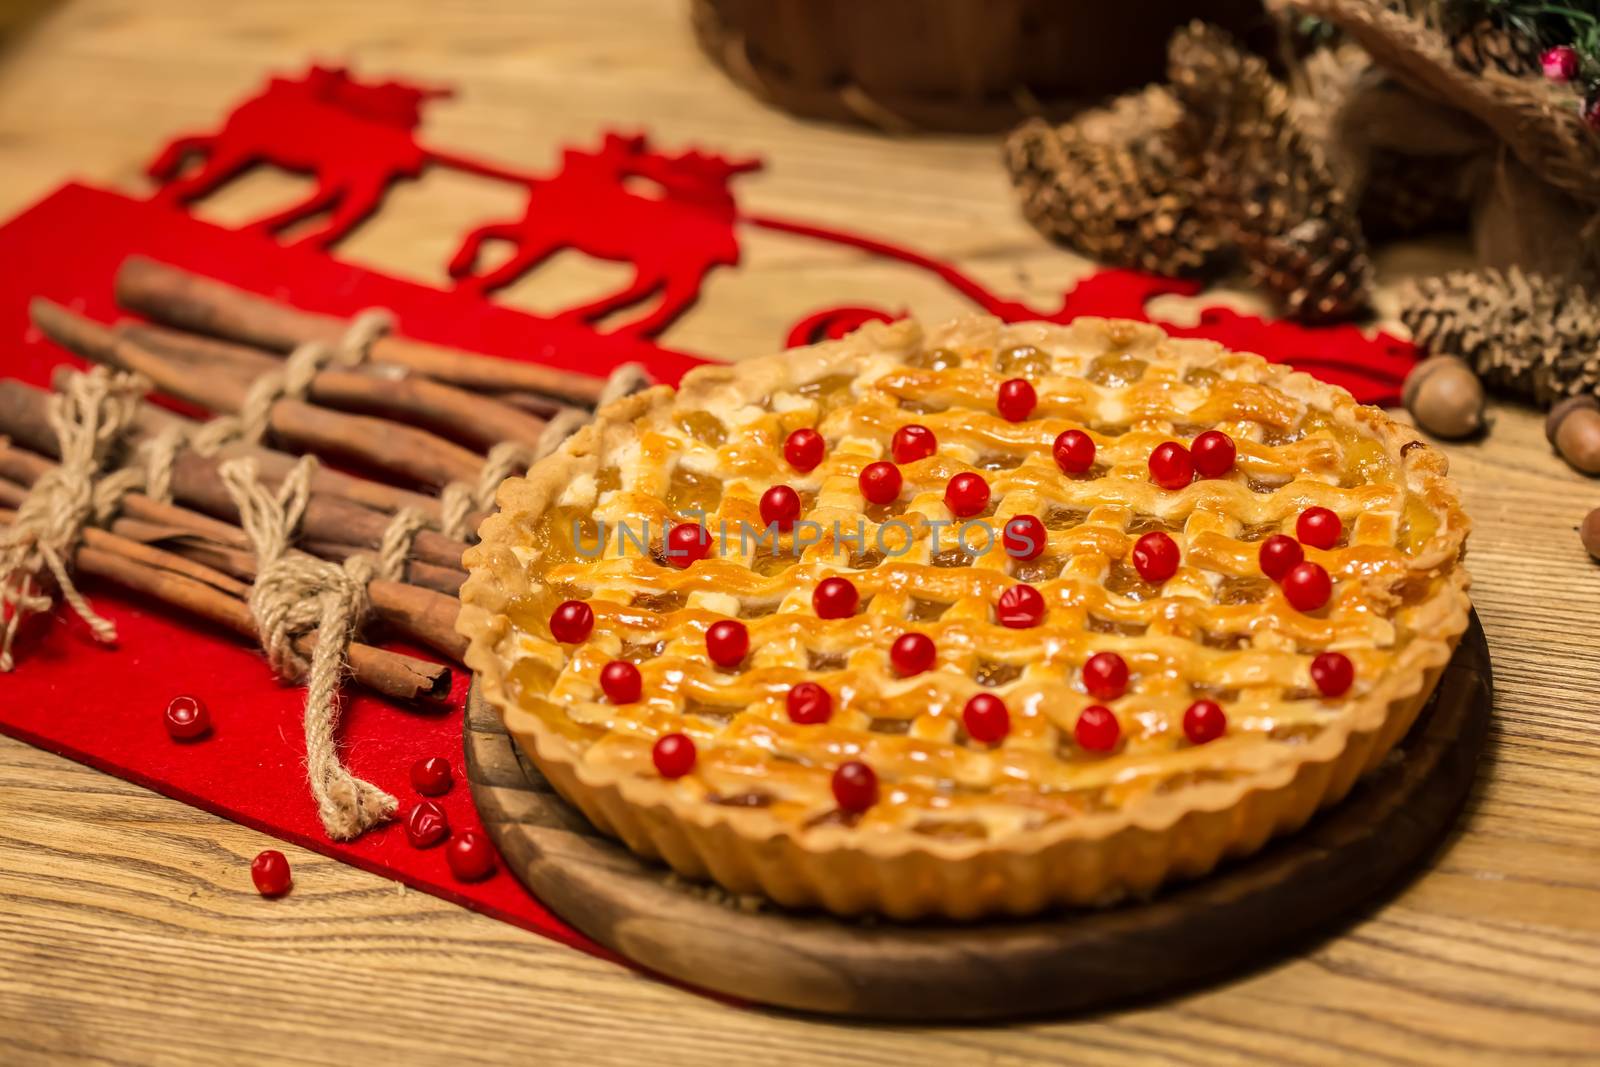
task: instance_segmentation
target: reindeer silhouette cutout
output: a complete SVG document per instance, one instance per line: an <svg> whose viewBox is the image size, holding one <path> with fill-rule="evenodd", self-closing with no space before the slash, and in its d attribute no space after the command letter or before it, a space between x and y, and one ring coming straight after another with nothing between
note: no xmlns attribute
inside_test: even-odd
<svg viewBox="0 0 1600 1067"><path fill-rule="evenodd" d="M740 254L734 228L737 211L730 187L732 177L760 169L759 160L737 161L693 151L671 157L650 149L644 136L625 137L608 133L599 151L564 150L560 172L551 177L529 179L529 206L522 220L485 225L470 232L448 266L460 289L484 293L506 286L562 249L575 249L595 258L632 264L635 272L632 282L616 292L556 316L560 320L592 324L613 313L661 295L655 309L615 331L649 338L659 333L695 302L706 275L717 265L736 266ZM505 262L482 275L475 272L485 241L510 241L515 250Z"/></svg>
<svg viewBox="0 0 1600 1067"><path fill-rule="evenodd" d="M180 137L169 144L146 170L164 184L156 199L181 204L207 196L247 169L263 162L315 177L318 188L305 200L246 227L274 234L327 211L327 222L298 241L325 249L339 240L377 209L393 179L418 177L431 158L413 137L425 100L451 96L449 90L424 89L398 82L364 83L354 80L344 68L314 67L300 79L273 77L265 90L236 108L216 134ZM191 173L183 173L193 156L203 160Z"/></svg>

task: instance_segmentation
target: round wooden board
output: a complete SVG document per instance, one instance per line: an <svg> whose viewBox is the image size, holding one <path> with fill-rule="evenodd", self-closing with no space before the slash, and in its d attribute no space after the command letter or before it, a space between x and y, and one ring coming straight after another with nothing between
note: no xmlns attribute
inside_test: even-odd
<svg viewBox="0 0 1600 1067"><path fill-rule="evenodd" d="M990 1019L1090 1009L1188 987L1279 958L1385 898L1433 852L1463 808L1486 737L1492 702L1492 674L1485 637L1476 616L1431 700L1398 752L1339 805L1315 818L1304 830L1195 882L1171 887L1150 900L1098 911L1065 911L1034 919L976 924L848 922L817 914L788 913L686 884L599 834L523 759L493 711L472 691L466 708L465 747L470 786L485 824L509 866L546 905L584 933L648 969L710 991L790 1009L884 1019L939 1021Z"/></svg>

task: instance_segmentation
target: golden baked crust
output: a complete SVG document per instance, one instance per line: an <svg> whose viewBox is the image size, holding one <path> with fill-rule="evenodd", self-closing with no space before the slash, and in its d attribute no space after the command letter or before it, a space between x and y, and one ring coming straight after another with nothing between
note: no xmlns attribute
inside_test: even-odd
<svg viewBox="0 0 1600 1067"><path fill-rule="evenodd" d="M1223 856L1248 852L1339 798L1405 734L1467 625L1466 518L1446 477L1446 459L1386 415L1315 379L1208 342L1172 339L1148 324L1083 318L1066 327L968 318L925 333L916 323L872 324L842 340L688 374L677 392L661 387L617 401L525 477L507 481L467 560L460 624L483 693L552 784L602 829L686 874L793 905L896 916L1022 914L1058 903L1099 903L1208 870ZM992 485L991 527L1024 512L1045 519L1049 548L1035 561L1012 560L997 543L972 556L930 552L931 521L951 518L942 495L951 475L976 469ZM761 529L757 499L780 481L797 489L822 538L796 558L739 534L684 570L661 561L662 530L699 508L711 527ZM1342 517L1346 536L1332 550L1304 549L1337 583L1328 607L1302 614L1259 571L1257 542L1318 505ZM1154 485L1146 465L1153 447L1218 427L1238 442L1237 469L1175 491ZM940 445L933 456L900 466L906 487L891 506L865 505L856 477L908 422L931 427ZM861 815L841 814L829 786L833 769L849 758L868 762L881 780L881 800ZM1138 534L1163 529L1182 547L1182 567L1161 585L1144 582L1126 561ZM1013 728L995 745L974 743L960 727L963 703L982 690L1004 697ZM1089 654L1116 650L1133 671L1125 697L1099 702L1086 694L1079 672ZM1012 630L992 617L999 593L1021 580L1038 588L1049 608L1039 626ZM1091 702L1113 708L1123 739L1112 753L1089 753L1072 742L1075 718ZM748 626L752 653L738 668L718 668L706 657L705 629L731 616ZM835 697L831 721L803 726L786 717L784 694L800 680L820 681ZM889 645L909 629L932 636L939 653L935 669L902 679L889 666ZM1357 681L1344 698L1326 699L1310 683L1310 659L1334 648L1354 661ZM849 619L817 619L811 591L830 574L851 578L864 606ZM1051 441L1066 428L1086 429L1099 446L1093 471L1069 476L1052 461ZM562 646L549 634L549 613L568 597L588 601L597 619L586 642ZM651 744L672 731L691 736L699 753L692 773L669 781L651 765ZM1197 696L1217 700L1227 712L1227 735L1200 745L1185 740L1182 712ZM639 702L611 705L597 683L602 666L617 657L637 662L645 681ZM823 464L803 475L784 462L783 437L798 427L818 427L829 443ZM1040 398L1031 418L1011 423L995 413L996 388L1009 377L1028 377ZM603 554L591 559L598 522L648 531L641 544L608 531ZM889 552L873 551L881 524L890 524Z"/></svg>

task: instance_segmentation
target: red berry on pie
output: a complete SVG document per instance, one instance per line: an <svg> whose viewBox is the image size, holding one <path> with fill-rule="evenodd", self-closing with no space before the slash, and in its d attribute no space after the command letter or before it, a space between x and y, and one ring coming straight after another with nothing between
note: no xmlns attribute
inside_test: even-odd
<svg viewBox="0 0 1600 1067"><path fill-rule="evenodd" d="M1055 462L1063 472L1071 474L1085 473L1091 469L1095 459L1096 447L1092 438L1082 431L1074 429L1065 431L1056 437L1052 449Z"/></svg>
<svg viewBox="0 0 1600 1067"><path fill-rule="evenodd" d="M1211 430L1202 433L1195 438L1190 447L1191 460L1194 469L1202 478L1219 478L1234 469L1236 458L1236 446L1231 437L1221 431Z"/></svg>
<svg viewBox="0 0 1600 1067"><path fill-rule="evenodd" d="M1354 680L1354 668L1350 659L1344 654L1337 652L1324 652L1315 657L1310 666L1310 672L1313 683L1325 697L1338 697L1344 695L1350 688Z"/></svg>
<svg viewBox="0 0 1600 1067"><path fill-rule="evenodd" d="M1199 745L1215 740L1226 732L1227 720L1224 711L1216 702L1208 700L1200 700L1191 704L1185 712L1183 719L1183 727L1186 737L1192 744Z"/></svg>
<svg viewBox="0 0 1600 1067"><path fill-rule="evenodd" d="M1327 603L1331 595L1332 587L1330 577L1324 568L1314 562L1302 562L1290 570L1283 580L1282 587L1285 597L1293 607L1302 612L1316 611Z"/></svg>
<svg viewBox="0 0 1600 1067"><path fill-rule="evenodd" d="M1074 726L1074 738L1080 747L1089 751L1106 752L1115 748L1120 738L1120 726L1113 712L1100 705L1090 705L1082 711Z"/></svg>
<svg viewBox="0 0 1600 1067"><path fill-rule="evenodd" d="M284 854L276 850L264 850L252 861L250 869L251 878L258 892L264 897L278 897L288 892L292 885L292 876L290 866Z"/></svg>
<svg viewBox="0 0 1600 1067"><path fill-rule="evenodd" d="M1033 560L1043 553L1048 543L1047 531L1042 521L1034 515L1022 514L1014 517L1005 524L1002 541L1005 551L1011 558L1026 561Z"/></svg>
<svg viewBox="0 0 1600 1067"><path fill-rule="evenodd" d="M1264 575L1275 581L1282 581L1286 574L1304 560L1304 553L1300 543L1293 538L1282 534L1274 534L1262 541L1258 553L1259 565Z"/></svg>
<svg viewBox="0 0 1600 1067"><path fill-rule="evenodd" d="M446 847L445 852L447 863L455 879L465 882L475 882L488 878L496 869L495 850L488 840L476 830L465 830L455 836Z"/></svg>
<svg viewBox="0 0 1600 1067"><path fill-rule="evenodd" d="M1001 697L988 693L978 693L965 704L962 715L963 725L969 737L980 743L990 744L1000 741L1009 734L1010 724L1009 712Z"/></svg>
<svg viewBox="0 0 1600 1067"><path fill-rule="evenodd" d="M798 493L789 486L779 484L767 489L758 502L763 526L775 526L782 531L790 530L801 515L802 503Z"/></svg>
<svg viewBox="0 0 1600 1067"><path fill-rule="evenodd" d="M412 766L410 772L410 779L414 789L420 794L428 796L438 796L447 793L453 785L453 777L449 762L440 756L417 760Z"/></svg>
<svg viewBox="0 0 1600 1067"><path fill-rule="evenodd" d="M851 618L856 612L859 604L859 595L854 585L847 579L840 577L830 577L819 583L813 594L813 604L816 615L823 619Z"/></svg>
<svg viewBox="0 0 1600 1067"><path fill-rule="evenodd" d="M922 633L906 633L897 638L890 649L890 661L897 675L907 677L921 673L932 667L936 660L936 648L932 639Z"/></svg>
<svg viewBox="0 0 1600 1067"><path fill-rule="evenodd" d="M869 464L863 468L859 477L859 487L864 498L873 504L886 505L892 503L899 497L903 483L901 472L893 463L878 461Z"/></svg>
<svg viewBox="0 0 1600 1067"><path fill-rule="evenodd" d="M417 849L429 848L445 840L450 834L448 819L443 809L432 801L423 800L417 803L409 811L404 821L405 833L410 844Z"/></svg>
<svg viewBox="0 0 1600 1067"><path fill-rule="evenodd" d="M164 713L165 729L173 739L183 741L195 740L207 734L211 728L210 716L204 704L197 698L187 695L180 695L171 700Z"/></svg>
<svg viewBox="0 0 1600 1067"><path fill-rule="evenodd" d="M1125 694L1129 678L1128 666L1121 656L1113 652L1100 652L1091 656L1085 661L1082 672L1085 689L1096 698L1104 701L1115 700Z"/></svg>
<svg viewBox="0 0 1600 1067"><path fill-rule="evenodd" d="M639 700L642 690L642 678L639 670L633 663L623 660L613 660L602 669L600 676L601 687L609 701L615 705L628 704Z"/></svg>
<svg viewBox="0 0 1600 1067"><path fill-rule="evenodd" d="M559 604L550 617L550 630L556 641L569 644L583 643L589 636L594 626L594 615L592 609L584 601L568 600Z"/></svg>
<svg viewBox="0 0 1600 1067"><path fill-rule="evenodd" d="M712 546L712 536L698 521L675 524L670 530L666 539L666 556L669 563L680 569L686 569L696 562L706 557Z"/></svg>
<svg viewBox="0 0 1600 1067"><path fill-rule="evenodd" d="M723 667L735 667L744 660L749 648L749 635L745 624L735 620L720 620L707 629L706 645L709 658L716 664Z"/></svg>
<svg viewBox="0 0 1600 1067"><path fill-rule="evenodd" d="M947 507L956 517L965 518L977 515L987 508L990 498L990 487L981 475L970 472L963 472L952 477L948 483L944 498Z"/></svg>
<svg viewBox="0 0 1600 1067"><path fill-rule="evenodd" d="M790 433L784 442L784 453L786 461L797 471L804 473L815 469L821 462L824 457L826 448L825 441L821 434L810 428L799 428Z"/></svg>
<svg viewBox="0 0 1600 1067"><path fill-rule="evenodd" d="M840 809L852 813L864 812L875 804L878 798L878 781L875 772L864 762L852 760L841 764L834 772L831 783L833 795Z"/></svg>
<svg viewBox="0 0 1600 1067"><path fill-rule="evenodd" d="M696 749L692 740L684 734L675 732L663 735L652 746L652 761L656 769L661 776L668 779L677 779L687 774L693 769L696 759Z"/></svg>
<svg viewBox="0 0 1600 1067"><path fill-rule="evenodd" d="M999 387L997 394L997 408L1002 417L1011 422L1025 421L1037 405L1036 391L1026 379L1016 378L1003 382Z"/></svg>
<svg viewBox="0 0 1600 1067"><path fill-rule="evenodd" d="M1040 624L1046 613L1045 600L1038 590L1026 583L1020 583L1007 589L998 600L996 612L997 621L1003 626L1016 629L1027 628Z"/></svg>
<svg viewBox="0 0 1600 1067"><path fill-rule="evenodd" d="M1131 559L1141 578L1150 583L1161 583L1172 577L1177 571L1180 561L1180 553L1176 542L1164 532L1153 531L1142 535L1135 544L1131 553Z"/></svg>
<svg viewBox="0 0 1600 1067"><path fill-rule="evenodd" d="M1302 544L1325 550L1332 549L1338 541L1342 532L1342 522L1337 514L1325 507L1313 507L1302 512L1297 521L1296 528L1297 537Z"/></svg>
<svg viewBox="0 0 1600 1067"><path fill-rule="evenodd" d="M1155 483L1168 490L1179 490L1189 485L1193 481L1194 467L1190 452L1177 442L1166 442L1156 447L1149 456L1148 464L1152 479Z"/></svg>
<svg viewBox="0 0 1600 1067"><path fill-rule="evenodd" d="M908 464L934 455L937 449L937 440L932 430L920 424L910 424L897 429L891 440L891 454L895 464Z"/></svg>
<svg viewBox="0 0 1600 1067"><path fill-rule="evenodd" d="M816 682L801 682L792 687L786 697L786 710L791 721L803 725L813 725L827 722L832 716L832 699L827 690Z"/></svg>

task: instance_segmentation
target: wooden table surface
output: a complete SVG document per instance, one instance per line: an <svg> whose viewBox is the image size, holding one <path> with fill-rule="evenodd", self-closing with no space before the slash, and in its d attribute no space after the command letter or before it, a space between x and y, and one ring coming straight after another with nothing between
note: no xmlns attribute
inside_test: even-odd
<svg viewBox="0 0 1600 1067"><path fill-rule="evenodd" d="M1550 454L1533 412L1502 406L1486 441L1448 448L1475 523L1470 556L1477 605L1496 661L1498 697L1490 754L1461 829L1427 872L1385 907L1304 956L1183 999L1086 1018L991 1027L929 1028L849 1025L721 1005L292 847L296 891L268 909L251 889L244 869L269 838L16 742L0 739L0 1062L367 1062L378 1057L459 1062L931 1063L1574 1062L1600 1057L1600 670L1600 573L1583 552L1574 529L1600 492ZM797 122L752 103L699 58L681 5L652 0L482 0L469 4L341 0L79 0L50 8L0 46L0 213L14 213L70 176L140 190L140 164L166 136L210 123L272 70L294 70L312 56L456 86L459 95L428 113L428 142L534 168L549 166L560 143L592 141L603 126L646 127L667 146L691 141L766 158L769 167L740 186L746 208L860 228L952 257L987 284L1046 304L1085 265L1045 244L1017 216L991 140L896 140ZM960 300L929 279L837 249L764 233L745 233L745 266L714 276L702 301L667 340L732 357L769 351L807 309L855 300L909 308L930 319L961 310ZM521 208L516 192L444 174L406 188L340 255L435 284L457 234L469 224ZM613 281L616 273L565 257L508 297L532 308L558 307ZM217 220L243 219L286 197L284 181L252 177L202 210ZM1401 249L1383 260L1386 280L1460 259L1459 250Z"/></svg>

